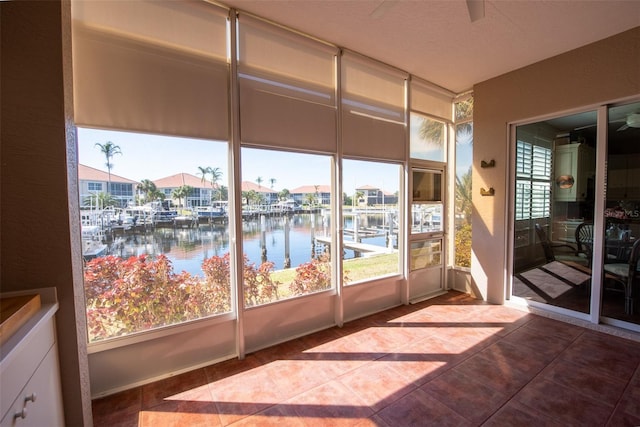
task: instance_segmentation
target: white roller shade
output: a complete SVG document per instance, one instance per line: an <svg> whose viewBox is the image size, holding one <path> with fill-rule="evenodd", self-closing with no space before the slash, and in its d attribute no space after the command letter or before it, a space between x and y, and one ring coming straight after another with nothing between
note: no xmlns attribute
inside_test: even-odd
<svg viewBox="0 0 640 427"><path fill-rule="evenodd" d="M454 94L426 82L422 82L416 79L412 79L410 83L410 110L424 113L450 121L452 120L452 109Z"/></svg>
<svg viewBox="0 0 640 427"><path fill-rule="evenodd" d="M229 73L227 59L227 10L202 2L102 1L73 1L72 6L73 28L74 104L76 125L221 140L228 140L228 103Z"/></svg>
<svg viewBox="0 0 640 427"><path fill-rule="evenodd" d="M403 160L405 156L406 125L405 104L405 82L408 76L392 68L352 53L347 52L343 55L341 64L343 117L342 127L343 151L344 155L382 159Z"/></svg>
<svg viewBox="0 0 640 427"><path fill-rule="evenodd" d="M238 68L239 72L241 132L242 143L328 152L335 152L336 144L335 58L338 49L245 15L239 15L238 39Z"/></svg>

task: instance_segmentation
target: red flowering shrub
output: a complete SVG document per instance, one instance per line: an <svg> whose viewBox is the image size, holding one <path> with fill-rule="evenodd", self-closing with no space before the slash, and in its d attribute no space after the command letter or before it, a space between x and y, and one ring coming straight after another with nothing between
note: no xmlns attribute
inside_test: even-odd
<svg viewBox="0 0 640 427"><path fill-rule="evenodd" d="M331 266L329 261L325 256L318 259L313 259L309 262L301 264L296 268L296 276L290 285L290 289L293 295L303 295L331 288Z"/></svg>
<svg viewBox="0 0 640 427"><path fill-rule="evenodd" d="M250 262L245 254L243 262L244 268L243 280L244 288L244 299L246 307L250 307L274 301L278 299L278 293L277 293L279 282L276 282L271 279L271 273L274 267L274 262L264 262L256 269L255 264Z"/></svg>
<svg viewBox="0 0 640 427"><path fill-rule="evenodd" d="M93 341L199 318L208 315L230 311L230 288L219 281L211 280L202 280L187 273L174 274L170 260L165 256L160 254L154 261L144 255L124 260L113 256L95 258L87 263L85 270L85 293L90 341Z"/></svg>
<svg viewBox="0 0 640 427"><path fill-rule="evenodd" d="M89 340L94 341L227 312L231 312L231 283L229 254L207 258L202 264L203 278L184 272L175 275L170 260L162 254L154 260L144 255L124 260L114 256L99 257L87 262L84 275ZM244 285L245 305L250 306L271 302L278 299L278 283L271 279L274 264L270 262L262 263L258 268L244 256Z"/></svg>

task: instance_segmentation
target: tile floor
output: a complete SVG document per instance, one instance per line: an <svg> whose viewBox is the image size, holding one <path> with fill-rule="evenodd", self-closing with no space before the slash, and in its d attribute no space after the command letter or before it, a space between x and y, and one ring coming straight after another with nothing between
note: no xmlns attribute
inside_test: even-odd
<svg viewBox="0 0 640 427"><path fill-rule="evenodd" d="M94 426L101 426L393 426L640 426L640 342L631 341L502 306L489 305L455 292L418 304L396 308L248 355L244 360L231 360L93 401Z"/></svg>

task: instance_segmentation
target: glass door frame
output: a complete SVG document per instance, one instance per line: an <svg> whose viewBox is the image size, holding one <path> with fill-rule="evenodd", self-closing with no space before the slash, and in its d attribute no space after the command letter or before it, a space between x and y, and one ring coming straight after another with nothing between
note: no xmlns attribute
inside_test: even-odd
<svg viewBox="0 0 640 427"><path fill-rule="evenodd" d="M409 167L408 213L407 217L406 234L408 238L406 261L408 301L415 302L432 297L441 293L446 292L448 248L447 240L448 214L447 194L448 184L447 167L445 163L411 160ZM433 203L441 203L442 211L440 215L440 230L413 232L414 216L413 207L415 203L427 203L429 200L415 200L414 188L414 171L429 172L440 175L440 200ZM412 244L421 242L440 242L440 260L438 266L426 266L425 268L412 270ZM411 284L420 281L434 281L435 275L431 274L435 269L439 269L438 279L439 283L438 288L433 287L420 292ZM424 199L423 194L419 198Z"/></svg>
<svg viewBox="0 0 640 427"><path fill-rule="evenodd" d="M631 99L620 102L595 105L534 118L526 121L515 122L508 124L509 146L508 184L509 197L505 204L505 213L508 231L506 235L505 244L507 248L505 260L506 264L504 281L505 285L505 301L520 305L527 305L534 308L586 321L592 324L601 324L617 327L636 332L640 331L639 325L621 320L603 316L602 311L604 248L604 240L606 224L604 213L606 207L608 140L609 108L616 106L635 102ZM597 115L594 203L594 222L593 251L590 306L589 313L583 313L541 302L528 301L523 298L513 295L514 252L515 248L515 207L514 207L516 180L515 160L516 156L516 128L520 126L589 111L595 111Z"/></svg>

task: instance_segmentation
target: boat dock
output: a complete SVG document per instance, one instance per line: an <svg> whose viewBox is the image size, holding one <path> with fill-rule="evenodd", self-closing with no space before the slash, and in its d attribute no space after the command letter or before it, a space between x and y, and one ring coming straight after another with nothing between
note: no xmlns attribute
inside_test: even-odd
<svg viewBox="0 0 640 427"><path fill-rule="evenodd" d="M389 253L390 251L388 248L380 246L368 244L352 241L347 240L343 240L343 247L346 249L352 250L365 256L369 255ZM330 237L320 236L316 236L315 241L322 244L326 246L330 246L331 241Z"/></svg>

